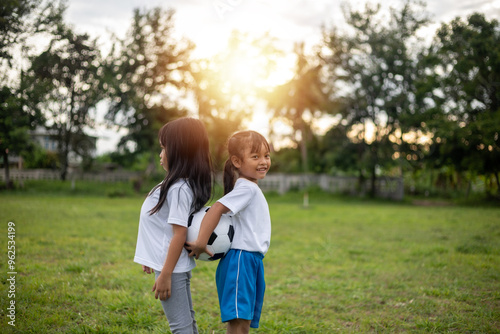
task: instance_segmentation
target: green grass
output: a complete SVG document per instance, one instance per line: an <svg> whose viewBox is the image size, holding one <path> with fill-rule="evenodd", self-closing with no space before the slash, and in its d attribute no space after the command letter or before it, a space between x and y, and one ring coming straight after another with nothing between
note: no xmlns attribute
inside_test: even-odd
<svg viewBox="0 0 500 334"><path fill-rule="evenodd" d="M294 193L283 196L268 195L273 225L271 248L264 261L267 287L260 329L254 333L500 333L500 209L491 207L427 206L343 199L319 193L311 193L309 209L301 208L301 194ZM0 293L0 333L169 333L167 323L159 303L150 292L154 276L143 274L139 265L133 263L139 211L143 197L132 194L128 197L110 197L105 191L99 194L82 185L83 194L66 190L51 192L49 196L42 196L42 191L18 191L14 193L0 193L1 246L0 275L2 282ZM200 333L225 333L225 327L220 321L214 278L216 263L200 263L193 272L192 289ZM16 328L7 324L7 226L8 220L16 223Z"/></svg>

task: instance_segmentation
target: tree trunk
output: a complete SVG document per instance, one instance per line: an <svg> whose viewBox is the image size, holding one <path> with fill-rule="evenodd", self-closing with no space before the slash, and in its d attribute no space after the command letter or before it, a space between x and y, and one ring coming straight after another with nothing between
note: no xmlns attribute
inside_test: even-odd
<svg viewBox="0 0 500 334"><path fill-rule="evenodd" d="M376 175L377 157L377 153L378 147L373 144L375 143L373 143L369 146L369 150L371 157L371 161L370 165L371 172L370 179L371 177L370 184L370 189L369 194L371 198L375 198L376 194Z"/></svg>
<svg viewBox="0 0 500 334"><path fill-rule="evenodd" d="M365 177L361 168L359 170L358 183L358 187L357 192L358 190L358 195L363 195L364 197L366 187L365 186Z"/></svg>
<svg viewBox="0 0 500 334"><path fill-rule="evenodd" d="M3 158L5 166L5 180L6 188L9 189L11 188L10 173L9 164L8 153L8 149L5 149L3 153Z"/></svg>
<svg viewBox="0 0 500 334"><path fill-rule="evenodd" d="M373 198L375 197L376 193L376 168L375 164L373 164L371 172L370 191L370 197Z"/></svg>
<svg viewBox="0 0 500 334"><path fill-rule="evenodd" d="M61 170L61 180L64 181L65 181L67 177L67 173L68 167L67 160L63 162Z"/></svg>
<svg viewBox="0 0 500 334"><path fill-rule="evenodd" d="M302 166L303 171L306 175L308 172L308 168L307 153L307 149L306 144L304 139L302 139L300 143L301 154Z"/></svg>
<svg viewBox="0 0 500 334"><path fill-rule="evenodd" d="M499 177L498 172L494 172L494 174L497 186L497 194L499 194L500 196L500 181Z"/></svg>
<svg viewBox="0 0 500 334"><path fill-rule="evenodd" d="M63 127L60 131L62 131L60 137L61 135L62 140L61 141L62 146L60 151L61 155L61 178L64 182L67 178L69 165L69 156L71 145L71 135L72 137L71 130L71 125L69 125L69 129L64 127L66 126L64 124Z"/></svg>
<svg viewBox="0 0 500 334"><path fill-rule="evenodd" d="M303 173L307 174L308 172L308 159L307 144L307 140L306 127L303 121L301 123L301 140L299 145L300 147L301 153L302 165Z"/></svg>
<svg viewBox="0 0 500 334"><path fill-rule="evenodd" d="M61 152L61 180L64 181L67 179L68 170L69 164L68 158L69 154L69 143L68 145L65 141L64 143L64 147Z"/></svg>
<svg viewBox="0 0 500 334"><path fill-rule="evenodd" d="M399 166L399 173L401 178L403 179L404 175L403 177L404 172L403 171L403 166L404 160L402 149L404 143L403 138L403 132L401 128L400 132L401 131L398 145L399 159L398 158Z"/></svg>

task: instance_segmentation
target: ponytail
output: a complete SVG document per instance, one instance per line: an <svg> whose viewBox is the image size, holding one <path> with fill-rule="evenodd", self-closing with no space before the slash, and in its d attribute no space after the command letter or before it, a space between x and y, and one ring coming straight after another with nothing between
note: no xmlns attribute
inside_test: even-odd
<svg viewBox="0 0 500 334"><path fill-rule="evenodd" d="M237 174L237 170L234 166L230 158L230 156L226 161L224 166L223 177L224 191L224 195L228 193L233 190L235 182L236 182Z"/></svg>

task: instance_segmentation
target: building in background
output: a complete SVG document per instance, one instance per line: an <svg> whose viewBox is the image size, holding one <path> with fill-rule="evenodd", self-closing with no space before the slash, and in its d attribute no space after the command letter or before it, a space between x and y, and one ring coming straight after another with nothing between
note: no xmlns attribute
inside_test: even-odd
<svg viewBox="0 0 500 334"><path fill-rule="evenodd" d="M57 154L58 152L58 143L55 138L56 134L56 130L52 130L39 126L35 130L28 132L33 142L48 153ZM68 156L69 170L76 170L81 167L83 160L82 156L74 150L71 150ZM87 148L87 155L95 159L97 152L97 137L86 135L84 140ZM24 164L23 159L20 155L9 154L9 167L12 169L24 169ZM0 168L5 168L3 159L0 156Z"/></svg>

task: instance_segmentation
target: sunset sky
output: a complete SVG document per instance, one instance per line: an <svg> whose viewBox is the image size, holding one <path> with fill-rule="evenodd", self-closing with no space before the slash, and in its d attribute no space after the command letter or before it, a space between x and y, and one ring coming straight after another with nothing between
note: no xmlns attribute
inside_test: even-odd
<svg viewBox="0 0 500 334"><path fill-rule="evenodd" d="M282 50L291 54L294 42L304 42L307 49L319 43L321 36L321 27L343 27L343 17L340 0L276 0L272 1L258 0L171 0L167 1L151 0L69 0L65 19L79 33L87 33L98 38L104 54L109 47L110 33L115 34L119 37L123 37L130 26L134 8L145 8L159 7L175 9L175 30L178 35L188 38L197 45L193 57L207 57L217 53L225 47L230 33L235 29L253 36L259 36L267 32L279 41L279 46ZM448 22L457 16L465 17L475 11L484 12L489 19L500 19L500 0L427 0L427 8L433 23L422 33L429 38L433 37L435 29L443 22ZM98 141L98 154L113 150L118 139L116 130L110 130L101 128L97 130L101 137ZM384 0L382 5L397 7L403 4L403 0ZM355 8L362 8L367 1L348 1L349 5ZM261 131L259 123L254 121L248 127Z"/></svg>
<svg viewBox="0 0 500 334"><path fill-rule="evenodd" d="M189 0L147 0L69 0L66 18L80 32L87 32L94 36L105 36L111 31L122 37L130 25L133 9L158 6L176 9L176 28L178 33L192 40L198 47L198 54L205 55L216 52L218 47L222 47L230 32L235 29L258 35L268 31L285 43L293 44L294 41L317 42L320 37L321 26L342 25L343 17L340 6L343 1L337 0L275 0L271 1L259 0L208 0L203 1ZM431 13L435 28L439 22L447 22L457 16L466 16L475 11L483 12L490 18L500 19L500 0L428 0L427 5L428 11ZM380 2L387 6L396 6L402 4L403 0L385 0ZM347 1L355 8L362 7L366 1Z"/></svg>

